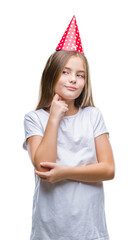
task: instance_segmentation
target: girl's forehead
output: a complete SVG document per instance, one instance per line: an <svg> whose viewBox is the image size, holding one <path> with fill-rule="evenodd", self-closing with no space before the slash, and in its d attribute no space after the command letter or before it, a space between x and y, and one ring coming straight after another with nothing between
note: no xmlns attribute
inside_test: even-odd
<svg viewBox="0 0 138 240"><path fill-rule="evenodd" d="M84 62L81 57L77 56L71 56L65 65L65 67L69 67L67 68L71 67L76 68L80 68L80 70L85 70L85 66Z"/></svg>

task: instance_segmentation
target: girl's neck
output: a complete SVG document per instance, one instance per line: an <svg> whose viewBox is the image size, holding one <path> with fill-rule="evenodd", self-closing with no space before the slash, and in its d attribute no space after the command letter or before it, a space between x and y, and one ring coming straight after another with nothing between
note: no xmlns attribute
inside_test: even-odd
<svg viewBox="0 0 138 240"><path fill-rule="evenodd" d="M79 111L79 108L75 107L71 109L70 107L69 109L65 114L65 116L69 116L74 115Z"/></svg>

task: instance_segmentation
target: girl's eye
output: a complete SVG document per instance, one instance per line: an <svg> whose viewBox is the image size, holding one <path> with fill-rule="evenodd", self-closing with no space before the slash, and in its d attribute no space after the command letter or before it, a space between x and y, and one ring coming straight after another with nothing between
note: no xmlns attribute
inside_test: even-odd
<svg viewBox="0 0 138 240"><path fill-rule="evenodd" d="M79 74L77 76L81 78L84 78L84 76Z"/></svg>
<svg viewBox="0 0 138 240"><path fill-rule="evenodd" d="M65 71L63 71L63 74L67 74L67 72Z"/></svg>

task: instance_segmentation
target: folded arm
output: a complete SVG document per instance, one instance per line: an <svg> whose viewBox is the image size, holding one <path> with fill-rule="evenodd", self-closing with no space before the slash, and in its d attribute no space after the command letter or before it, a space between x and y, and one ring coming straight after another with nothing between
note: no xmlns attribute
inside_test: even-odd
<svg viewBox="0 0 138 240"><path fill-rule="evenodd" d="M27 139L27 148L28 152L33 164L37 170L42 171L49 171L49 168L45 168L45 169L41 167L40 162L56 162L57 152L57 142L58 128L59 124L58 121L57 121L51 117L49 117L45 132L43 137L41 136L35 136L37 135L32 136Z"/></svg>
<svg viewBox="0 0 138 240"><path fill-rule="evenodd" d="M88 165L84 166L74 167L69 167L66 172L66 177L71 180L81 181L86 182L95 182L113 179L115 174L115 170L114 159L111 146L108 138L107 134L103 134L95 138L95 142L96 152L98 163Z"/></svg>
<svg viewBox="0 0 138 240"><path fill-rule="evenodd" d="M112 151L110 143L108 139L107 134L103 134L95 138L95 142L96 152L98 163L87 165L86 166L72 167L64 166L56 163L46 162L40 165L44 168L48 167L52 169L48 172L36 172L40 178L42 178L52 183L54 183L65 179L77 181L88 182L95 182L113 179L114 177L115 171L114 160Z"/></svg>

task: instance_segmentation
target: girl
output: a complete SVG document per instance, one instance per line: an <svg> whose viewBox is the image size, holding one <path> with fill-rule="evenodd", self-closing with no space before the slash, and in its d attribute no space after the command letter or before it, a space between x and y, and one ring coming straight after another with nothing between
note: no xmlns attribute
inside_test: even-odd
<svg viewBox="0 0 138 240"><path fill-rule="evenodd" d="M22 148L27 149L35 169L35 189L33 201L33 207L31 240L109 240L104 209L104 200L103 181L113 179L114 177L114 160L109 138L109 133L106 128L102 114L98 108L94 106L93 100L87 59L84 55L82 48L78 50L77 45L75 51L70 48L66 49L64 43L61 50L58 45L58 48L49 58L44 69L41 80L40 97L39 102L35 110L27 113L24 118L25 138ZM72 20L76 24L74 16Z"/></svg>

